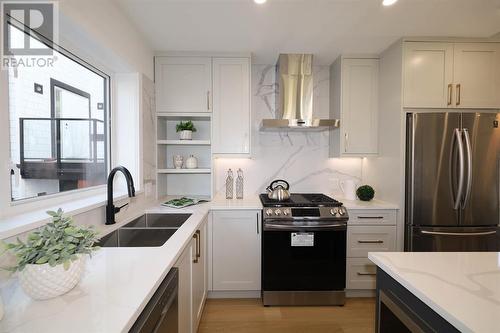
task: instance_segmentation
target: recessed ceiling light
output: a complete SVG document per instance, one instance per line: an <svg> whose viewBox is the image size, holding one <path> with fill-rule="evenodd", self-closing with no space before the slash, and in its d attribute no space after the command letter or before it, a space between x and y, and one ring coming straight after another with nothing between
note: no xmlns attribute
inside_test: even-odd
<svg viewBox="0 0 500 333"><path fill-rule="evenodd" d="M267 0L254 0L254 2L258 4L262 4L266 3Z"/></svg>
<svg viewBox="0 0 500 333"><path fill-rule="evenodd" d="M381 3L385 6L390 6L397 2L399 0L383 0L383 3Z"/></svg>

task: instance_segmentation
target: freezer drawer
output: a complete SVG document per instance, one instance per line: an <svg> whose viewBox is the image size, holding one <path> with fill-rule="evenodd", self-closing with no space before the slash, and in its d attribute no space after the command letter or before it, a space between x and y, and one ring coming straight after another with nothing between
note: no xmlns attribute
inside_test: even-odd
<svg viewBox="0 0 500 333"><path fill-rule="evenodd" d="M430 251L453 252L491 251L499 251L499 228L462 227L440 228L427 228L415 227L410 230L411 236L411 251L420 252Z"/></svg>

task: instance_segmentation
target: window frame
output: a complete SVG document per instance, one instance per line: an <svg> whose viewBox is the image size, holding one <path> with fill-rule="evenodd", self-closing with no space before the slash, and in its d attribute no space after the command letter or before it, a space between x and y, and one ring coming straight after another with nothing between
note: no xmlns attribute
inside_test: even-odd
<svg viewBox="0 0 500 333"><path fill-rule="evenodd" d="M105 146L104 154L105 174L109 173L112 163L112 107L111 103L112 83L112 75L100 69L95 65L72 52L19 22L10 17L5 17L8 24L15 28L20 29L22 33L30 32L30 36L79 65L101 77L105 80L104 85L104 92L103 103ZM7 212L0 212L0 218L18 213L13 209L17 206L25 206L29 209L33 209L44 208L48 205L59 204L72 200L76 200L105 193L106 184L96 185L83 188L49 194L37 197L32 197L16 200L12 200L12 187L11 174L6 183L8 190L8 200L2 199L3 203L0 203L0 208L2 205ZM9 74L6 69L1 75L0 82L5 81L5 85L2 84L6 99L4 104L0 108L4 108L7 114L8 124L10 124L9 87ZM51 78L50 83L51 103L50 107L51 117L55 111L53 97L53 80L64 85L62 88L67 90L78 89ZM11 130L10 125L7 125L8 144L6 157L11 161L11 142L10 138Z"/></svg>

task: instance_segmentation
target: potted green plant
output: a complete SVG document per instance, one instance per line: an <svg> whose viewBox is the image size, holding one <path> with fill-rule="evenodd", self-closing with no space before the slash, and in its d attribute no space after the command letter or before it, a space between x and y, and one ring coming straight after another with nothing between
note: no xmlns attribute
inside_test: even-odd
<svg viewBox="0 0 500 333"><path fill-rule="evenodd" d="M63 212L60 208L57 212L52 211L46 212L52 217L52 221L41 228L29 234L24 242L18 238L17 242L6 244L6 249L14 254L17 258L17 265L8 269L14 272L18 271L20 284L24 291L33 299L40 300L52 298L63 294L69 291L77 285L81 278L85 268L86 257L99 248L93 245L98 241L97 232L90 227L75 226L72 217L63 216Z"/></svg>
<svg viewBox="0 0 500 333"><path fill-rule="evenodd" d="M371 186L367 185L362 185L356 190L356 194L360 200L365 201L369 201L373 199L375 194L375 190Z"/></svg>
<svg viewBox="0 0 500 333"><path fill-rule="evenodd" d="M182 121L176 125L176 132L180 133L180 140L191 140L192 138L192 133L197 131L197 130L192 121L191 120L184 122Z"/></svg>

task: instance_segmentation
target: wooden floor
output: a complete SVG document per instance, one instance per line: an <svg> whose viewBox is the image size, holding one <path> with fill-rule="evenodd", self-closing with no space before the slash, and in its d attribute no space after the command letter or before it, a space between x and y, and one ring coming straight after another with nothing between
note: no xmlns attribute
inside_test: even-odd
<svg viewBox="0 0 500 333"><path fill-rule="evenodd" d="M375 302L374 298L348 298L344 307L266 307L262 306L260 299L207 299L203 315L199 327L198 333L211 333L215 332L234 333L330 333L346 332L355 333L374 332L374 324Z"/></svg>

